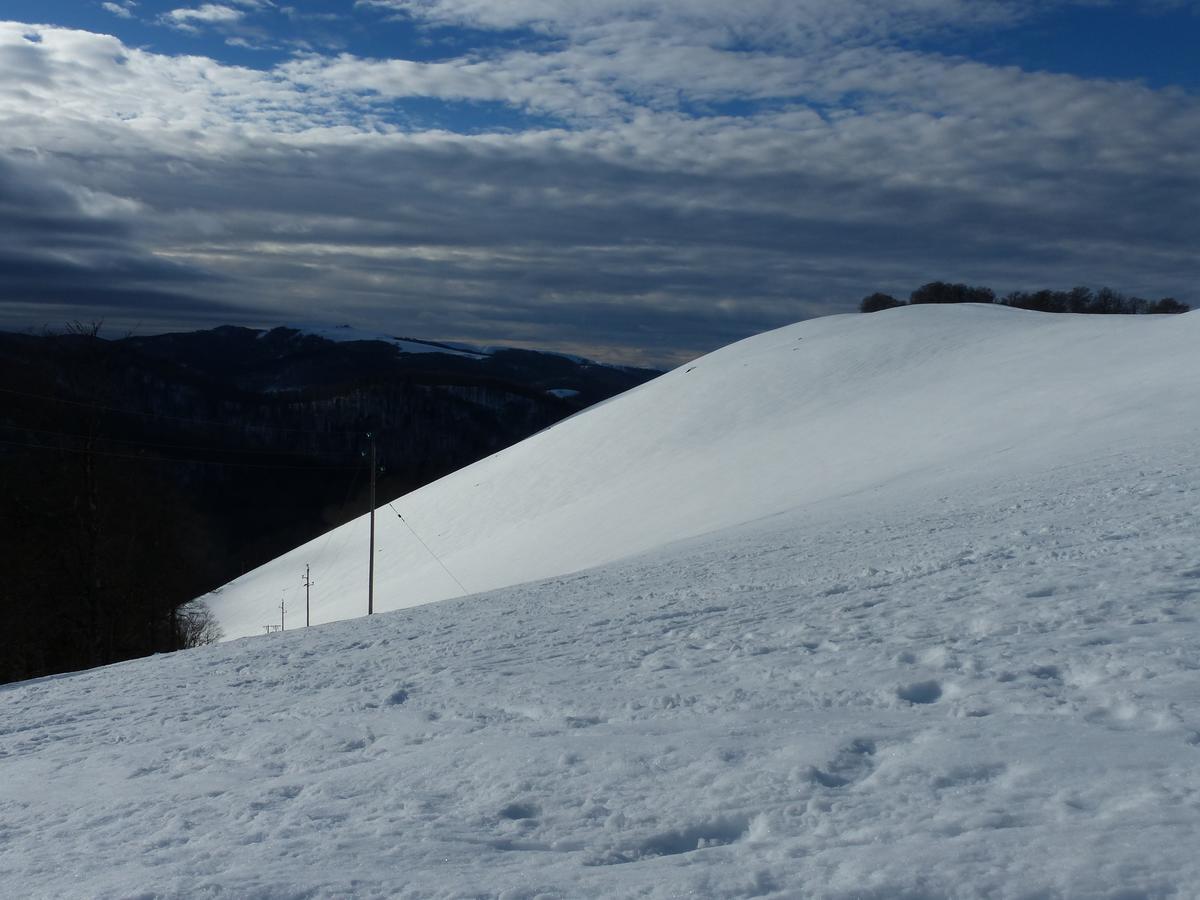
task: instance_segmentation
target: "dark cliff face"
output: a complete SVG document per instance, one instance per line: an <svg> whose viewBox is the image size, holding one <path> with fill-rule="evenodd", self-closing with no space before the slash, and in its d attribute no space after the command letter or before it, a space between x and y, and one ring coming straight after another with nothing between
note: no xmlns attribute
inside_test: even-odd
<svg viewBox="0 0 1200 900"><path fill-rule="evenodd" d="M649 380L658 372L603 366L552 354L507 349L487 354L405 353L382 341L334 342L289 329L268 332L226 326L208 331L106 341L85 332L43 336L0 334L0 534L11 568L0 589L0 681L89 666L174 647L173 615L188 600L367 510L366 433L374 434L380 470L377 499L381 503L507 446L594 403Z"/></svg>

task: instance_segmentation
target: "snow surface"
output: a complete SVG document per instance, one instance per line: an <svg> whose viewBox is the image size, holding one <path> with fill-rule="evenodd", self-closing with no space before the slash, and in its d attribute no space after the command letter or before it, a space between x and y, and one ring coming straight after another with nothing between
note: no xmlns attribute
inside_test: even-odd
<svg viewBox="0 0 1200 900"><path fill-rule="evenodd" d="M446 542L464 526L490 549L473 552L461 537L456 562L483 581L482 553L540 547L542 567L571 567L587 554L562 559L554 497L590 521L596 556L645 549L598 567L441 603L0 688L0 883L9 897L554 897L1087 898L1194 897L1200 880L1200 603L1199 316L1085 318L950 306L814 321L740 343L603 405L415 495L442 493L444 519L415 501L430 537ZM520 476L522 454L533 472L520 492L499 482ZM554 459L587 438L595 442L586 458ZM503 579L533 569L496 555ZM480 498L525 502L499 511ZM331 541L329 558L352 551Z"/></svg>
<svg viewBox="0 0 1200 900"><path fill-rule="evenodd" d="M491 351L485 351L465 344L433 342L400 337L344 325L335 326L314 324L302 324L293 327L305 334L319 337L335 342L376 341L391 344L402 352L411 354L424 353L439 353L456 356L466 356L474 358L491 355Z"/></svg>
<svg viewBox="0 0 1200 900"><path fill-rule="evenodd" d="M1053 315L980 305L927 305L878 313L816 319L750 338L693 362L396 501L377 515L375 610L391 610L581 570L694 536L864 491L885 495L924 490L985 474L1001 476L1068 460L1085 460L1123 442L1194 437L1197 424L1196 392L1200 385L1200 315L1130 317ZM207 598L229 638L262 633L285 600L295 623L303 621L302 576L308 563L318 586L310 604L314 624L366 613L368 519L365 515L246 575Z"/></svg>
<svg viewBox="0 0 1200 900"><path fill-rule="evenodd" d="M455 341L433 341L396 336L374 331L356 328L347 324L331 325L309 323L291 326L305 334L316 336L335 342L378 341L391 344L403 353L440 353L477 358L493 356L506 351L525 349L504 345L476 345ZM531 350L542 355L562 358L579 365L605 368L624 369L629 367L599 362L576 354L545 350Z"/></svg>

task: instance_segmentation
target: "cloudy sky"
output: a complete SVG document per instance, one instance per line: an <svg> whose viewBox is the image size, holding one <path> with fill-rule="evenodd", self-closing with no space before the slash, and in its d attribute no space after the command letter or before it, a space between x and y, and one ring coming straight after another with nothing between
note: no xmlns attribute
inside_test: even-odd
<svg viewBox="0 0 1200 900"><path fill-rule="evenodd" d="M112 330L157 331L220 324L341 323L419 337L542 346L630 362L672 363L756 332L807 317L853 310L862 296L878 289L904 296L924 280L948 279L1008 289L1089 285L1200 302L1200 0L239 0L183 4L178 0L3 0L0 26L0 327L17 329L103 319Z"/></svg>

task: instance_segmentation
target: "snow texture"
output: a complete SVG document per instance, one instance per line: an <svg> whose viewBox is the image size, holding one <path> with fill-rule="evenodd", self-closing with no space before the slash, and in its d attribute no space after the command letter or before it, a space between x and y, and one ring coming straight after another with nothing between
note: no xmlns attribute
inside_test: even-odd
<svg viewBox="0 0 1200 900"><path fill-rule="evenodd" d="M728 347L402 500L468 586L497 586L491 593L0 688L0 884L15 897L792 898L1144 898L1193 896L1200 881L1200 460L1199 316L1077 318L975 307L916 308L809 322ZM437 595L437 584L393 517L381 543L383 598L396 607ZM324 615L352 616L363 594L349 558L362 556L357 523L325 545ZM303 572L303 553L264 568L219 594L223 619L237 627L236 606Z"/></svg>

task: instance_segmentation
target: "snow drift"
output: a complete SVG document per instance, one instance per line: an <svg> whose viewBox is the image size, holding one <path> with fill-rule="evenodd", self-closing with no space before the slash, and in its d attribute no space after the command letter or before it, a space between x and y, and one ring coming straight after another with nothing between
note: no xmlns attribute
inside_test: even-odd
<svg viewBox="0 0 1200 900"><path fill-rule="evenodd" d="M405 497L386 507L377 516L375 609L382 612L581 570L694 536L863 491L889 491L1084 459L1152 432L1163 437L1193 428L1200 377L1200 315L1150 317L1050 315L981 305L926 306L812 320L757 336L719 350ZM207 599L229 639L263 632L263 625L278 622L281 597L290 610L292 624L303 623L302 574L309 563L316 583L311 609L314 624L366 614L367 516L361 517L240 578Z"/></svg>

